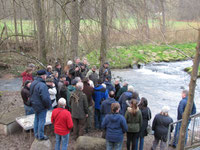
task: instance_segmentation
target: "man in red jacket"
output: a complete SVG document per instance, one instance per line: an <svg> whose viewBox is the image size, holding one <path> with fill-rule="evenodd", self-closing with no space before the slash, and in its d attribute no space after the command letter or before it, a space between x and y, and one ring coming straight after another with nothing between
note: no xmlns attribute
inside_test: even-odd
<svg viewBox="0 0 200 150"><path fill-rule="evenodd" d="M54 109L52 113L51 121L54 126L54 132L56 135L56 139L55 150L60 150L60 146L62 142L62 150L67 150L69 138L71 128L72 130L73 125L72 116L71 118L71 113L66 109L65 108L66 104L66 100L64 98L60 98L58 102L58 108Z"/></svg>

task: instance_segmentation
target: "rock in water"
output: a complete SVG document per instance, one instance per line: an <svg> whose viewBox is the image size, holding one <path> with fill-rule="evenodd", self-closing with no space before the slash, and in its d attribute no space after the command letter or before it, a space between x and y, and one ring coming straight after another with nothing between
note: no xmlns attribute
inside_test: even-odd
<svg viewBox="0 0 200 150"><path fill-rule="evenodd" d="M36 139L35 139L32 144L30 150L52 150L52 145L50 141L51 140L46 140L40 141Z"/></svg>
<svg viewBox="0 0 200 150"><path fill-rule="evenodd" d="M106 140L102 138L91 137L87 136L81 136L77 139L76 143L75 150L105 150L106 148Z"/></svg>

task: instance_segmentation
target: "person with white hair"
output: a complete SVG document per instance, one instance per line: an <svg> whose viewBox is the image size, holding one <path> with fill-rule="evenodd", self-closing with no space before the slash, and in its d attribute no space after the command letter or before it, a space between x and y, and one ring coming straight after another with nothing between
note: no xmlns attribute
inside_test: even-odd
<svg viewBox="0 0 200 150"><path fill-rule="evenodd" d="M169 116L168 111L169 113L170 107L168 106L163 106L160 113L156 115L153 121L152 128L152 129L154 132L154 136L153 147L152 145L151 150L156 150L157 145L158 146L160 140L160 150L164 150L166 147L167 137L169 125L173 122L173 119ZM173 131L173 127L172 125L171 132Z"/></svg>
<svg viewBox="0 0 200 150"><path fill-rule="evenodd" d="M66 103L66 99L62 98L61 97L58 101L58 108L54 109L52 112L51 121L54 126L54 132L56 136L56 139L55 150L60 150L60 146L62 145L62 150L67 150L69 140L70 130L72 129L73 125L72 116L71 118L71 114L66 108L65 110Z"/></svg>
<svg viewBox="0 0 200 150"><path fill-rule="evenodd" d="M128 82L124 81L126 82L123 82L123 87L120 88L116 94L116 100L118 100L123 93L127 91L128 87Z"/></svg>
<svg viewBox="0 0 200 150"><path fill-rule="evenodd" d="M47 76L51 76L53 74L53 70L51 69L53 69L51 65L48 65L47 68Z"/></svg>
<svg viewBox="0 0 200 150"><path fill-rule="evenodd" d="M78 137L83 135L86 121L86 119L88 116L88 104L87 97L83 92L83 84L82 82L78 82L77 84L76 82L76 90L71 94L70 99L69 105L71 106L72 119L73 119L74 126L73 131L74 139L76 140Z"/></svg>
<svg viewBox="0 0 200 150"><path fill-rule="evenodd" d="M128 88L127 92L124 92L120 97L118 101L119 101L121 108L121 109L120 113L124 116L128 106L126 101L129 100L131 100L132 99L134 95L134 89L132 85L129 85ZM134 97L136 100L137 98Z"/></svg>

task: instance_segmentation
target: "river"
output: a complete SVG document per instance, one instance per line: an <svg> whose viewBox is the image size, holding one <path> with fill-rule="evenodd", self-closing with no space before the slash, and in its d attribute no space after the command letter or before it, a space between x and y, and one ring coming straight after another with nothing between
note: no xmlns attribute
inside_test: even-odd
<svg viewBox="0 0 200 150"><path fill-rule="evenodd" d="M176 121L178 103L181 99L181 92L183 88L187 89L190 81L190 75L189 75L183 71L184 68L192 65L192 61L183 61L181 62L176 62L164 63L166 62L147 64L149 65L144 66L140 69L133 69L113 70L112 72L115 77L117 76L122 77L124 81L125 79L129 84L133 85L135 90L139 93L140 97L146 97L148 101L150 109L151 109L153 118L161 110L162 106L166 105L170 106L171 109L169 113L172 118ZM0 91L20 91L22 81L21 78L16 78L14 79L4 80L0 79ZM200 80L198 78L197 85L195 95L195 102L197 107L197 111L200 112L199 106L200 102L200 89L199 84Z"/></svg>

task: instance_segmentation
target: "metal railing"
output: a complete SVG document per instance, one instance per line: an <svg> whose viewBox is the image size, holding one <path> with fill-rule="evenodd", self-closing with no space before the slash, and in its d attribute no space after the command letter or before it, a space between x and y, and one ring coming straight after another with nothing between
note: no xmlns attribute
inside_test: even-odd
<svg viewBox="0 0 200 150"><path fill-rule="evenodd" d="M189 148L198 143L200 143L200 113L193 115L190 116L190 120L188 130L188 137L186 143L185 148L189 149ZM169 144L171 144L172 146L174 138L178 138L174 136L175 129L178 123L182 122L182 118L181 120L179 120L170 124L169 126L167 140L167 150L169 149ZM171 133L172 126L174 126L174 128L173 132ZM179 136L179 133L176 135ZM171 134L172 134L172 138L171 139ZM177 143L178 145L178 141L176 141Z"/></svg>

